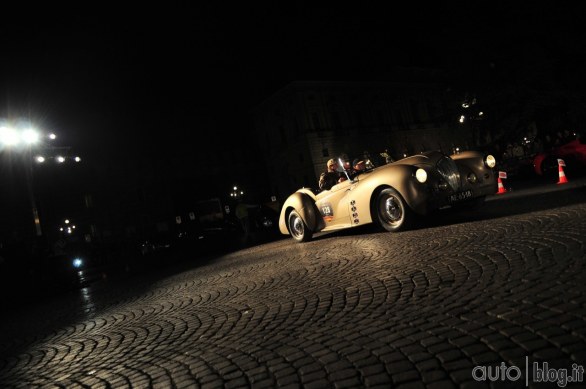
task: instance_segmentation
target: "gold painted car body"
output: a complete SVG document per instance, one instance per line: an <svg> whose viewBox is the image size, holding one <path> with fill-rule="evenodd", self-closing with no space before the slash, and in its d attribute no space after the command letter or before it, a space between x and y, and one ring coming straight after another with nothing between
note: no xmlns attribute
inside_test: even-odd
<svg viewBox="0 0 586 389"><path fill-rule="evenodd" d="M435 210L458 205L463 207L497 192L497 175L485 162L485 155L474 151L463 152L449 156L437 151L432 151L416 155L388 164L361 172L355 176L334 186L329 190L319 192L306 188L300 189L288 197L281 210L279 221L279 229L282 234L291 234L296 240L305 241L307 237L300 239L291 233L290 217L292 210L298 215L297 222L303 221L302 227L308 228L310 234L320 231L327 231L354 227L374 222L380 223L377 213L377 198L384 189L392 188L401 196L406 206L403 213L408 214L425 215ZM427 174L427 180L423 183L418 181L415 174L419 168L424 169ZM385 203L381 199L382 209L389 202Z"/></svg>

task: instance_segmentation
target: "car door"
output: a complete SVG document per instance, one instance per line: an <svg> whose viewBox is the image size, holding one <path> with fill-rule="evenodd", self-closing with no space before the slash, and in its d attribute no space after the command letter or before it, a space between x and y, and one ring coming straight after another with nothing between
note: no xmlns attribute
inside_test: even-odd
<svg viewBox="0 0 586 389"><path fill-rule="evenodd" d="M316 202L316 205L322 216L326 225L325 230L344 228L351 226L350 209L350 192L356 188L358 184L358 181L347 180L336 185L329 190L321 193Z"/></svg>

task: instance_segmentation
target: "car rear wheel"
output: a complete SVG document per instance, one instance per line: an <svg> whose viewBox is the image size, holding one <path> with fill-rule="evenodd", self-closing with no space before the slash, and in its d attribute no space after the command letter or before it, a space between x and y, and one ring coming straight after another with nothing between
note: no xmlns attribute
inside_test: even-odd
<svg viewBox="0 0 586 389"><path fill-rule="evenodd" d="M415 216L399 192L391 188L386 188L379 193L374 204L375 219L381 227L390 232L395 232L404 230L408 228L413 224Z"/></svg>
<svg viewBox="0 0 586 389"><path fill-rule="evenodd" d="M292 210L288 217L288 228L292 238L298 242L304 242L309 241L312 237L312 232L300 216L297 211Z"/></svg>

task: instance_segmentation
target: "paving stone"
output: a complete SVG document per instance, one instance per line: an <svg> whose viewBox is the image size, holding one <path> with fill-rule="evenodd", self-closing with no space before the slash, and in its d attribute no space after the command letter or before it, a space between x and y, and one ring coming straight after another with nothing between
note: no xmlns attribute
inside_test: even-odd
<svg viewBox="0 0 586 389"><path fill-rule="evenodd" d="M560 350L556 348L550 347L548 348L542 349L535 352L533 354L534 357L543 360L547 361L551 361L556 359L565 357L565 354Z"/></svg>
<svg viewBox="0 0 586 389"><path fill-rule="evenodd" d="M474 337L466 335L467 336L463 336L453 339L450 340L450 343L459 348L479 342L478 341L478 339Z"/></svg>
<svg viewBox="0 0 586 389"><path fill-rule="evenodd" d="M444 389L457 388L457 386L452 382L448 380L441 380L443 381L439 381L431 383L427 385L427 389Z"/></svg>
<svg viewBox="0 0 586 389"><path fill-rule="evenodd" d="M408 372L403 372L395 374L392 375L392 381L396 383L397 385L403 383L408 382L421 381L420 375L415 371L406 371Z"/></svg>
<svg viewBox="0 0 586 389"><path fill-rule="evenodd" d="M385 373L379 373L377 374L364 376L364 380L366 384L368 387L380 385L387 386L390 384L391 380L390 376Z"/></svg>
<svg viewBox="0 0 586 389"><path fill-rule="evenodd" d="M239 377L239 378L228 380L224 383L224 387L227 389L232 388L247 387L250 385L244 377Z"/></svg>
<svg viewBox="0 0 586 389"><path fill-rule="evenodd" d="M425 385L423 383L419 382L411 382L402 384L396 386L397 389L425 389Z"/></svg>
<svg viewBox="0 0 586 389"><path fill-rule="evenodd" d="M461 350L464 354L470 357L487 352L488 351L488 347L484 344L480 343L476 344L473 344L462 347Z"/></svg>
<svg viewBox="0 0 586 389"><path fill-rule="evenodd" d="M418 370L422 372L426 371L435 370L440 368L440 363L437 359L433 358L416 363L416 366Z"/></svg>
<svg viewBox="0 0 586 389"><path fill-rule="evenodd" d="M413 364L407 361L401 361L386 365L387 371L391 374L399 373L404 371L408 371L413 369Z"/></svg>
<svg viewBox="0 0 586 389"><path fill-rule="evenodd" d="M445 379L447 376L445 372L441 370L433 370L431 371L421 372L422 380L423 382L427 384Z"/></svg>

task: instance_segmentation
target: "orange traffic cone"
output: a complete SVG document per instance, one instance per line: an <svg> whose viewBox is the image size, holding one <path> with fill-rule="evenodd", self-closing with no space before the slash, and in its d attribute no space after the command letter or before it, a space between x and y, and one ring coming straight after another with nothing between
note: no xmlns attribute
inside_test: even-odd
<svg viewBox="0 0 586 389"><path fill-rule="evenodd" d="M562 164L559 164L559 180L557 184L561 184L568 183L568 181L565 175L564 171L562 167Z"/></svg>
<svg viewBox="0 0 586 389"><path fill-rule="evenodd" d="M498 177L498 190L497 194L502 194L506 193L506 189L505 189L502 181L500 177Z"/></svg>

